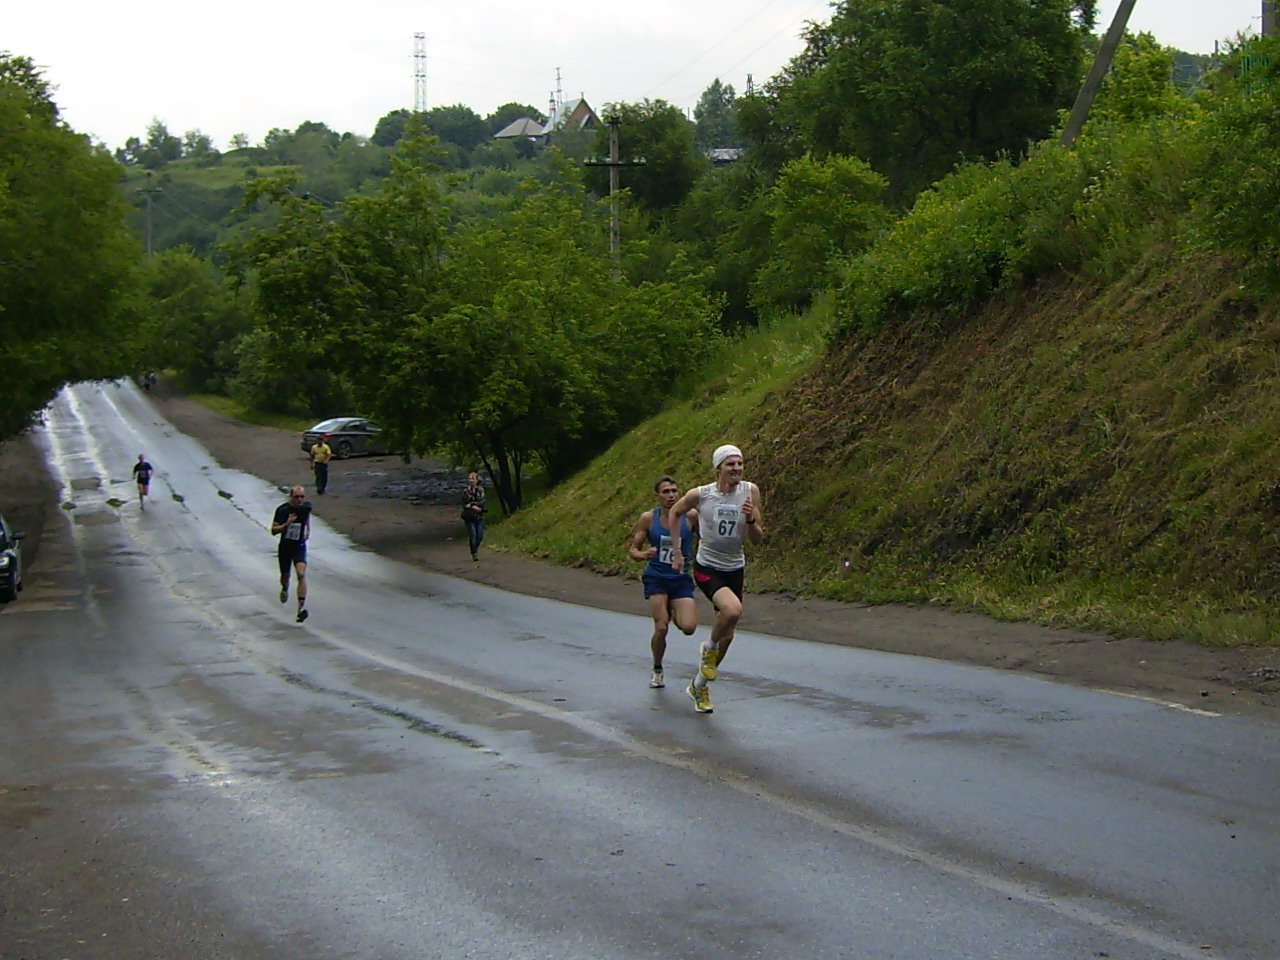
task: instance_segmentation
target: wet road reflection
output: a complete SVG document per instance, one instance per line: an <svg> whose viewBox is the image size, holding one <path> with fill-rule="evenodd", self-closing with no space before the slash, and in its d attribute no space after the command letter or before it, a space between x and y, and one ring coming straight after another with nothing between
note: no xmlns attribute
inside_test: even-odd
<svg viewBox="0 0 1280 960"><path fill-rule="evenodd" d="M674 678L692 671L698 637L672 645L669 688L648 689L647 620L503 592L405 567L359 549L317 520L311 547L312 619L299 626L278 599L270 514L284 496L266 482L218 466L197 443L177 433L131 384L66 390L40 438L67 504L22 600L0 615L0 668L4 893L17 942L34 955L302 957L832 957L887 958L1274 957L1280 954L1276 729L1262 722L1188 714L1153 704L991 671L750 634L737 640L732 670L716 683L716 714L697 716ZM158 470L146 512L133 500L128 468L142 451Z"/></svg>

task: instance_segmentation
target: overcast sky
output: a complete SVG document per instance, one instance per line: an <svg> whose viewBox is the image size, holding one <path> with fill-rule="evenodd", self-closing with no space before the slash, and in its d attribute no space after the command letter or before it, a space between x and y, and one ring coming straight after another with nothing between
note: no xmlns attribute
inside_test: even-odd
<svg viewBox="0 0 1280 960"><path fill-rule="evenodd" d="M414 33L425 33L428 106L464 103L483 115L511 100L545 110L559 71L565 99L583 95L593 104L661 98L691 111L703 89L717 76L743 93L747 73L762 84L801 49L799 33L805 21L829 19L829 0L654 0L608 3L561 0L343 0L224 0L214 5L138 0L126 4L84 0L47 3L14 1L0 17L0 50L33 58L56 89L55 98L69 124L117 148L158 117L176 134L198 127L224 149L237 132L257 143L271 127L293 128L307 119L368 137L382 114L414 105ZM1260 0L1139 0L1129 27L1152 32L1160 42L1196 53L1212 52L1215 41L1258 29ZM1101 0L1099 30L1108 24L1120 0Z"/></svg>

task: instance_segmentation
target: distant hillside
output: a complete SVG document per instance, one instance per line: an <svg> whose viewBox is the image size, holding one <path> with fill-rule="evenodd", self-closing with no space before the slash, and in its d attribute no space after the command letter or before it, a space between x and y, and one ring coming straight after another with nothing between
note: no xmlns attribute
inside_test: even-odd
<svg viewBox="0 0 1280 960"><path fill-rule="evenodd" d="M222 154L216 165L194 159L172 161L153 171L137 166L123 166L122 190L133 207L129 223L144 243L149 234L152 249L158 251L185 244L204 256L212 254L216 245L229 237L239 224L248 219L241 206L246 186L256 178L277 176L295 171L297 167L261 163L255 156L256 151L244 150Z"/></svg>

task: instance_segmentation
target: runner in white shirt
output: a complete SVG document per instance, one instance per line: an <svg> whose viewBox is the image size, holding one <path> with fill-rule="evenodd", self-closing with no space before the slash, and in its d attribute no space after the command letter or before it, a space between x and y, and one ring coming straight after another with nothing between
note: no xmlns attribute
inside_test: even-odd
<svg viewBox="0 0 1280 960"><path fill-rule="evenodd" d="M686 691L701 714L713 711L706 682L717 679L719 665L727 653L743 611L745 554L744 540L757 544L763 540L762 499L757 484L743 480L744 458L737 446L726 444L717 448L712 457L716 481L690 490L669 509L666 525L668 529L679 529L680 518L691 510L697 509L700 539L696 555L695 582L717 609L710 639L702 645L699 670ZM685 569L685 558L678 545L673 544L672 567L679 573Z"/></svg>

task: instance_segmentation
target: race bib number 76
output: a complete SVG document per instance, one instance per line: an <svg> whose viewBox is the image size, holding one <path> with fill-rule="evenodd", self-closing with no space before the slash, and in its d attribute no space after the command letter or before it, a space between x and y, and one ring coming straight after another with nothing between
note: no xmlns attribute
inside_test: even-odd
<svg viewBox="0 0 1280 960"><path fill-rule="evenodd" d="M660 539L658 553L658 561L663 564L671 565L673 557L673 542L671 536L661 536Z"/></svg>

